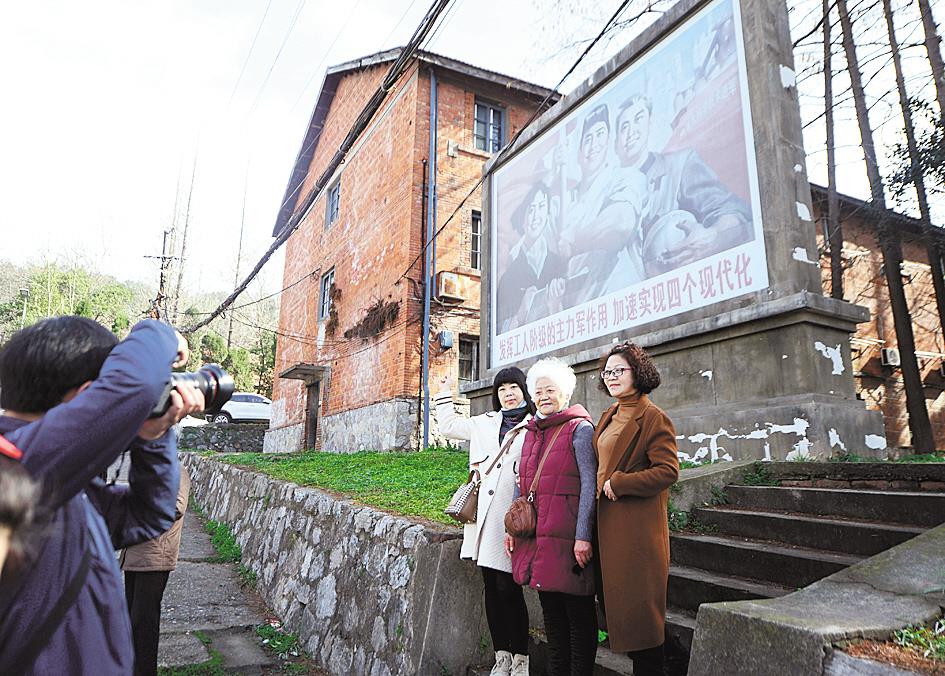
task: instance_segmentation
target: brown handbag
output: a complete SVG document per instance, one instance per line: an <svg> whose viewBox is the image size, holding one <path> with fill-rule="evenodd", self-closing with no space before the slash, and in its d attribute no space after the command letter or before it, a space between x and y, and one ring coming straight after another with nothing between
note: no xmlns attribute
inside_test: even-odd
<svg viewBox="0 0 945 676"><path fill-rule="evenodd" d="M481 479L478 469L472 469L469 474L468 480L455 491L448 505L444 510L445 514L462 524L476 523L478 508L478 497ZM515 437L521 429L516 429L509 433L503 446L487 470L484 476L488 475L508 449Z"/></svg>
<svg viewBox="0 0 945 676"><path fill-rule="evenodd" d="M535 536L537 525L537 514L534 506L535 492L543 466L558 436L564 427L562 422L557 428L549 443L546 447L540 461L527 496L521 495L512 502L505 516L504 521L506 532L510 535L517 538L530 538Z"/></svg>

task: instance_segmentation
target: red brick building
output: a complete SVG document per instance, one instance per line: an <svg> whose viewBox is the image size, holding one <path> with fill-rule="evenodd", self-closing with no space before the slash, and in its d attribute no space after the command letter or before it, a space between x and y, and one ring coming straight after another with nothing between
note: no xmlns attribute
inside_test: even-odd
<svg viewBox="0 0 945 676"><path fill-rule="evenodd" d="M892 312L883 270L883 259L876 238L874 222L868 204L841 194L841 225L843 237L844 299L870 309L870 321L859 325L851 343L858 397L865 401L868 408L883 411L887 443L890 448L912 446L901 371L894 363L898 349ZM902 237L903 261L901 272L915 336L916 352L937 448L945 448L945 344L930 270L929 245L945 251L945 233L937 228L927 231L920 221L889 210L888 217L892 218ZM824 294L829 295L831 290L830 258L821 226L818 237ZM826 189L812 185L814 211L819 223L824 224L826 208ZM940 257L936 264L943 265Z"/></svg>
<svg viewBox="0 0 945 676"><path fill-rule="evenodd" d="M336 452L416 447L421 434L421 353L423 317L423 244L430 187L426 176L430 142L431 72L435 73L437 103L435 205L435 261L431 267L436 287L431 313L431 393L442 376L450 372L454 381L477 379L481 249L480 192L459 206L480 177L484 162L516 133L550 91L541 87L423 51L411 63L287 243L284 282L279 324L271 427L266 436L266 451L290 451L313 447ZM273 232L278 235L332 159L357 116L402 50L394 49L335 66L327 72Z"/></svg>

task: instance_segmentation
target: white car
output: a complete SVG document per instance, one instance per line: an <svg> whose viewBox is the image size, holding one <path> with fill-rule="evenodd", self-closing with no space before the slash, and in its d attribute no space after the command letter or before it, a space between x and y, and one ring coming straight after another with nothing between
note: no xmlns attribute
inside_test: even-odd
<svg viewBox="0 0 945 676"><path fill-rule="evenodd" d="M254 393L236 392L220 411L213 414L211 418L212 422L217 423L244 422L269 422L271 415L271 400L263 396Z"/></svg>

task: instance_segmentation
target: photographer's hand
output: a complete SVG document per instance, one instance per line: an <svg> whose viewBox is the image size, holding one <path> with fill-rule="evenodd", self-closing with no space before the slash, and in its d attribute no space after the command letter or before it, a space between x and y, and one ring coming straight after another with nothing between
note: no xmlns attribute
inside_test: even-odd
<svg viewBox="0 0 945 676"><path fill-rule="evenodd" d="M189 345L186 338L179 332L175 331L178 341L178 347L176 359L172 364L172 368L177 368L185 366L189 359Z"/></svg>
<svg viewBox="0 0 945 676"><path fill-rule="evenodd" d="M141 427L138 433L138 437L146 441L153 441L160 438L173 426L186 416L203 410L205 405L204 397L201 391L192 385L188 384L180 384L169 393L170 405L167 411L162 417L147 420Z"/></svg>

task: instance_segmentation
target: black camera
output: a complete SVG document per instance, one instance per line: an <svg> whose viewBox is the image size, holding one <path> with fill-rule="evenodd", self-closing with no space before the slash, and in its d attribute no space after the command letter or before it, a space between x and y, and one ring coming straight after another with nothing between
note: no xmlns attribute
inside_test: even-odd
<svg viewBox="0 0 945 676"><path fill-rule="evenodd" d="M207 364L195 372L172 373L169 381L157 404L150 414L149 418L157 418L165 414L170 405L170 392L179 385L185 383L191 383L202 392L205 400L205 406L204 410L209 412L218 411L231 397L235 389L234 379L217 364Z"/></svg>

